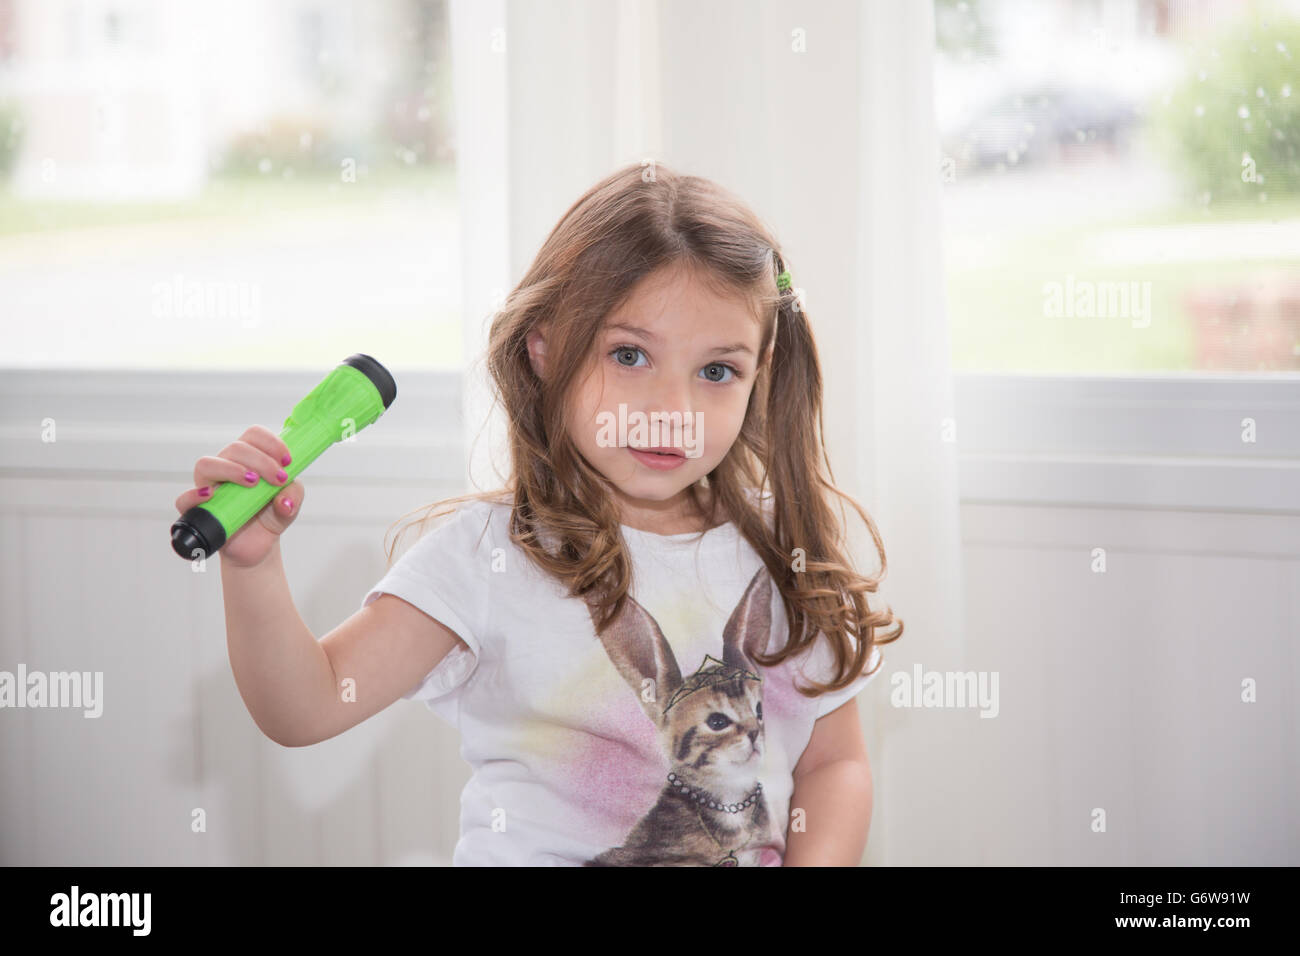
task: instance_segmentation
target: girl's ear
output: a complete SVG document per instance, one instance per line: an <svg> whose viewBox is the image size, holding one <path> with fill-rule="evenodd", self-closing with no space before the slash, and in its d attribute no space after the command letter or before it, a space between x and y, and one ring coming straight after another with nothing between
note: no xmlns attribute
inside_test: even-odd
<svg viewBox="0 0 1300 956"><path fill-rule="evenodd" d="M526 340L530 362L534 371L540 378L544 378L545 370L545 357L546 345L544 336L545 330L543 325L539 324L527 333Z"/></svg>

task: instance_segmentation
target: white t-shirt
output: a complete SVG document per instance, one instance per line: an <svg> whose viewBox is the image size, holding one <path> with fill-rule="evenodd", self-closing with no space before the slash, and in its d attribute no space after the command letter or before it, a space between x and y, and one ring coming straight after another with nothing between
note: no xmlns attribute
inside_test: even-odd
<svg viewBox="0 0 1300 956"><path fill-rule="evenodd" d="M622 526L633 564L632 598L600 640L586 605L538 567L508 537L509 506L470 500L418 539L363 598L363 607L385 592L398 596L447 626L463 640L404 698L419 700L461 732L461 754L474 771L461 796L460 834L452 865L735 865L782 865L795 766L809 740L815 720L858 694L875 674L864 675L839 692L808 699L797 692L812 677L829 681L835 665L825 639L776 668L759 669L743 648L773 650L786 642L787 624L781 597L756 552L729 522L703 534L660 535Z"/></svg>

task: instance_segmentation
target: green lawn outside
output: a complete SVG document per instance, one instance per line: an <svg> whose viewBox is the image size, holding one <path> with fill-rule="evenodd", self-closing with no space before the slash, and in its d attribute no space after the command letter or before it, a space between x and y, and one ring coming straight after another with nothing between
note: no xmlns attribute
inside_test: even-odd
<svg viewBox="0 0 1300 956"><path fill-rule="evenodd" d="M174 201L101 203L72 200L28 200L15 198L6 186L0 186L0 236L54 230L181 220L220 219L235 220L278 212L289 214L305 210L364 211L365 207L388 195L399 195L406 191L455 190L455 167L447 164L439 166L387 166L373 170L353 183L342 182L338 176L298 175L291 178L252 175L212 179L198 197Z"/></svg>
<svg viewBox="0 0 1300 956"><path fill-rule="evenodd" d="M1195 325L1183 299L1195 289L1247 284L1266 273L1285 273L1300 279L1300 262L1292 257L1250 261L1142 263L1129 267L1091 261L1082 248L1087 239L1116 228L1177 225L1202 222L1293 221L1300 230L1300 198L1283 202L1210 207L1208 211L1176 207L1160 213L1118 219L1100 224L995 238L991 260L974 269L950 268L946 280L954 369L961 371L1101 373L1196 370ZM1049 317L1044 314L1044 283L1064 283L1068 274L1077 280L1151 283L1151 320L1148 327L1138 329L1126 318Z"/></svg>
<svg viewBox="0 0 1300 956"><path fill-rule="evenodd" d="M407 205L425 215L434 209L440 221L428 235L453 244L459 237L443 233L454 223L456 198L455 166L392 166L372 170L355 183L344 183L332 176L261 177L254 175L213 179L199 196L184 201L107 203L21 200L0 188L0 245L21 245L25 236L45 238L104 229L106 244L134 243L137 235L156 245L158 232L201 223L207 235L235 242L267 225L299 217L307 230L313 222L331 230L348 232L355 222L358 236L373 234L378 217L390 222ZM109 349L103 354L107 365L117 366L125 353L135 367L184 368L243 368L280 367L289 360L297 367L332 367L346 353L360 349L397 360L414 356L437 368L458 368L461 364L461 317L457 308L426 308L414 320L409 309L398 315L383 307L360 314L354 326L327 327L303 337L300 323L283 323L271 318L250 329L228 324L223 335L140 336L122 345L120 354Z"/></svg>

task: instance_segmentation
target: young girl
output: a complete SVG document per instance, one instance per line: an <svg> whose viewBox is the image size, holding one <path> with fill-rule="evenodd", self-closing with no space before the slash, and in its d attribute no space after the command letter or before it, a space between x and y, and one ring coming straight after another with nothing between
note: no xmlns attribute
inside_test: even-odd
<svg viewBox="0 0 1300 956"><path fill-rule="evenodd" d="M855 500L834 488L822 439L820 368L808 319L797 300L775 240L743 202L707 180L634 164L597 183L566 212L493 322L487 363L509 422L511 473L504 489L435 502L419 524L433 524L368 593L358 612L318 642L300 620L285 583L278 538L299 512L304 489L296 481L221 550L230 660L237 685L258 727L285 747L327 740L401 698L419 699L458 729L473 776L464 791L455 865L856 865L865 845L871 810L871 778L854 698L881 666L877 646L902 636L902 619L867 605L880 580L852 570L829 495L850 501L870 530L885 574L885 554L875 524ZM271 431L256 425L218 456L199 459L195 485L260 476L283 483L288 448ZM205 497L198 487L175 502L181 513Z"/></svg>

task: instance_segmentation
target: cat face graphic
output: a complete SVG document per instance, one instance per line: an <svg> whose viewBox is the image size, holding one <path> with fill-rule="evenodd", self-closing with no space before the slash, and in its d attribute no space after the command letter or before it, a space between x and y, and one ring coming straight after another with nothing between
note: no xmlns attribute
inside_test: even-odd
<svg viewBox="0 0 1300 956"><path fill-rule="evenodd" d="M668 703L660 720L661 733L667 733L674 763L683 766L678 776L686 778L712 778L739 786L751 781L763 751L762 698L761 679L747 668L739 668L707 655L697 672L683 682Z"/></svg>

